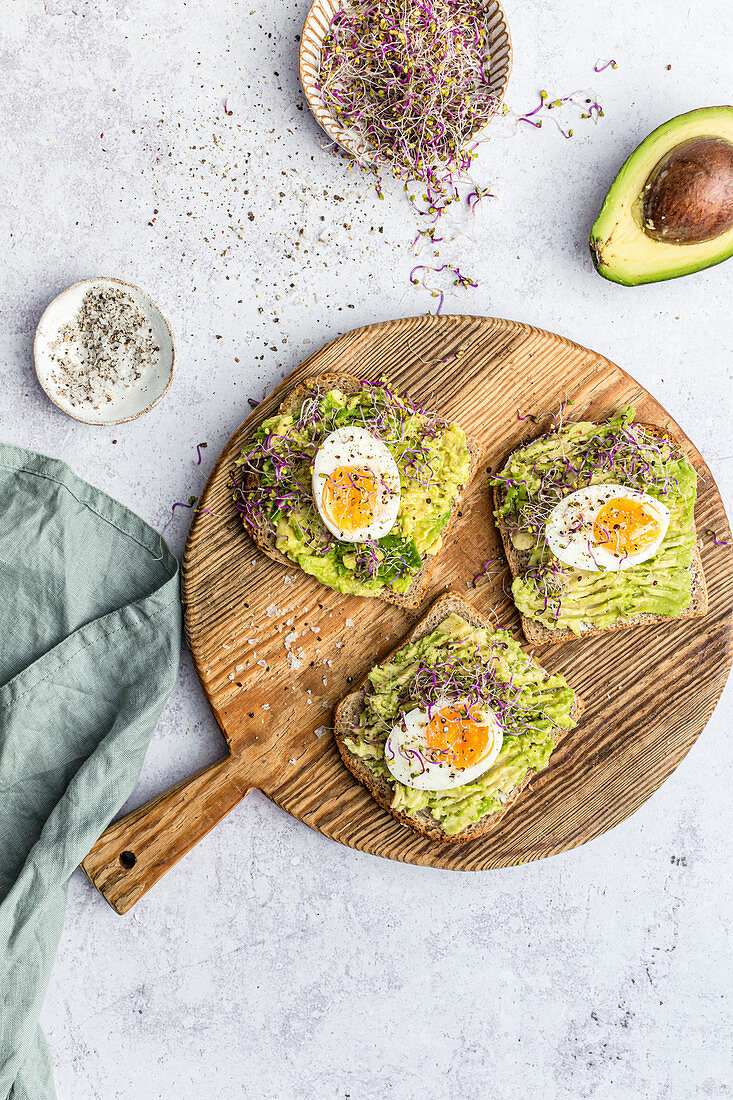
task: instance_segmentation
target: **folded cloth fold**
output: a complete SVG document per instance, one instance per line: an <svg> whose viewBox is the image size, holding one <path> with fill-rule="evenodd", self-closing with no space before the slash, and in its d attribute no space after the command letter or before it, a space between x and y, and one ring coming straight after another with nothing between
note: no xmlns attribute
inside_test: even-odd
<svg viewBox="0 0 733 1100"><path fill-rule="evenodd" d="M68 879L131 792L156 722L178 675L181 639L178 563L156 531L116 501L81 480L61 461L0 444L0 1099L44 1100L55 1096L48 1052L37 1022L63 924Z"/></svg>

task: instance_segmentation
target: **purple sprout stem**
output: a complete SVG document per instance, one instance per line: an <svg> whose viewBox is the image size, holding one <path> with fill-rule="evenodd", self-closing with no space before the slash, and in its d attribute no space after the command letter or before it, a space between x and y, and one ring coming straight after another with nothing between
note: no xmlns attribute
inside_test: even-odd
<svg viewBox="0 0 733 1100"><path fill-rule="evenodd" d="M481 571L474 576L472 582L475 588L477 583L483 576L487 575L489 567L492 564L497 560L495 559L488 559L483 565Z"/></svg>

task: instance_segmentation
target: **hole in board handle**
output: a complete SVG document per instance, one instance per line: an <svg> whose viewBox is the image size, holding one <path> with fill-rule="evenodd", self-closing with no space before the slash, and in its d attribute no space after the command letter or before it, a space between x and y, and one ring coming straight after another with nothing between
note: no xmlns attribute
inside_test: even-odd
<svg viewBox="0 0 733 1100"><path fill-rule="evenodd" d="M123 868L128 869L132 869L136 863L136 857L134 853L130 851L123 851L119 857L119 861Z"/></svg>

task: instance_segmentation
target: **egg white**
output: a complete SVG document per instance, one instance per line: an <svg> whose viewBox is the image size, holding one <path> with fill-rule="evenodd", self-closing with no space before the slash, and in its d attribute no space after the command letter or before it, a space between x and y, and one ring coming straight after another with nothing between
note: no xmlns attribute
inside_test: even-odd
<svg viewBox="0 0 733 1100"><path fill-rule="evenodd" d="M480 760L468 767L462 769L434 754L426 747L427 729L430 719L426 711L418 707L405 715L405 730L400 724L393 727L385 743L385 761L390 772L397 781L413 789L429 791L449 790L473 781L485 773L501 751L503 734L494 711L483 705L480 709L487 725L493 728L494 740L488 751ZM466 704L442 698L433 703L431 715L445 707L459 707Z"/></svg>
<svg viewBox="0 0 733 1100"><path fill-rule="evenodd" d="M668 530L671 512L662 502L640 491L613 484L596 484L569 494L553 508L546 522L545 537L551 551L562 562L572 567L589 571L619 571L643 563L656 554ZM608 501L621 497L640 501L657 517L661 532L650 546L637 553L619 557L595 540L593 526L597 514Z"/></svg>
<svg viewBox="0 0 733 1100"><path fill-rule="evenodd" d="M356 426L339 428L330 433L320 445L315 458L312 477L312 491L315 505L326 528L339 540L352 543L364 542L368 539L377 540L388 534L396 522L400 501L400 474L396 463L383 441L375 437L366 429ZM352 466L369 469L377 480L378 494L374 518L372 522L353 532L345 532L330 518L323 504L323 489L326 481L340 466Z"/></svg>

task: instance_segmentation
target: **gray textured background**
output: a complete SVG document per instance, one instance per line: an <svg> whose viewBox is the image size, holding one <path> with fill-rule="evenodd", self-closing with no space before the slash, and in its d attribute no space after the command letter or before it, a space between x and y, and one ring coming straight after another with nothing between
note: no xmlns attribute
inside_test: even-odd
<svg viewBox="0 0 733 1100"><path fill-rule="evenodd" d="M67 924L42 1018L55 1061L60 1100L287 1098L604 1098L728 1096L731 1089L729 1008L731 864L729 837L731 692L697 745L663 788L626 824L579 850L537 865L470 876L396 865L339 848L253 794L123 920L108 909L79 873L71 883ZM408 283L415 223L396 192L379 203L368 181L329 154L299 95L295 52L306 3L41 0L0 0L0 131L4 140L0 195L4 263L0 302L0 436L65 459L81 474L162 527L173 501L199 492L220 447L245 414L247 395L259 396L310 351L346 328L433 307L429 295ZM540 87L554 94L592 87L607 110L599 124L579 123L568 142L551 125L487 142L476 174L497 193L465 236L440 254L480 280L477 290L452 292L446 310L492 314L533 322L598 348L640 379L667 407L702 450L726 496L731 500L730 265L667 284L630 290L605 283L590 270L586 232L615 169L636 141L673 114L728 96L730 10L725 0L599 4L506 1L516 58L507 101L521 112L533 106ZM179 374L161 407L134 423L114 429L85 428L56 411L37 388L30 358L33 328L45 303L67 284L94 273L136 281L154 294L173 324L179 342ZM134 803L220 753L219 740L187 662L150 749ZM183 548L188 519L179 515L167 533L176 552ZM598 57L617 59L619 69L593 74ZM207 440L202 468L194 466L195 444Z"/></svg>

